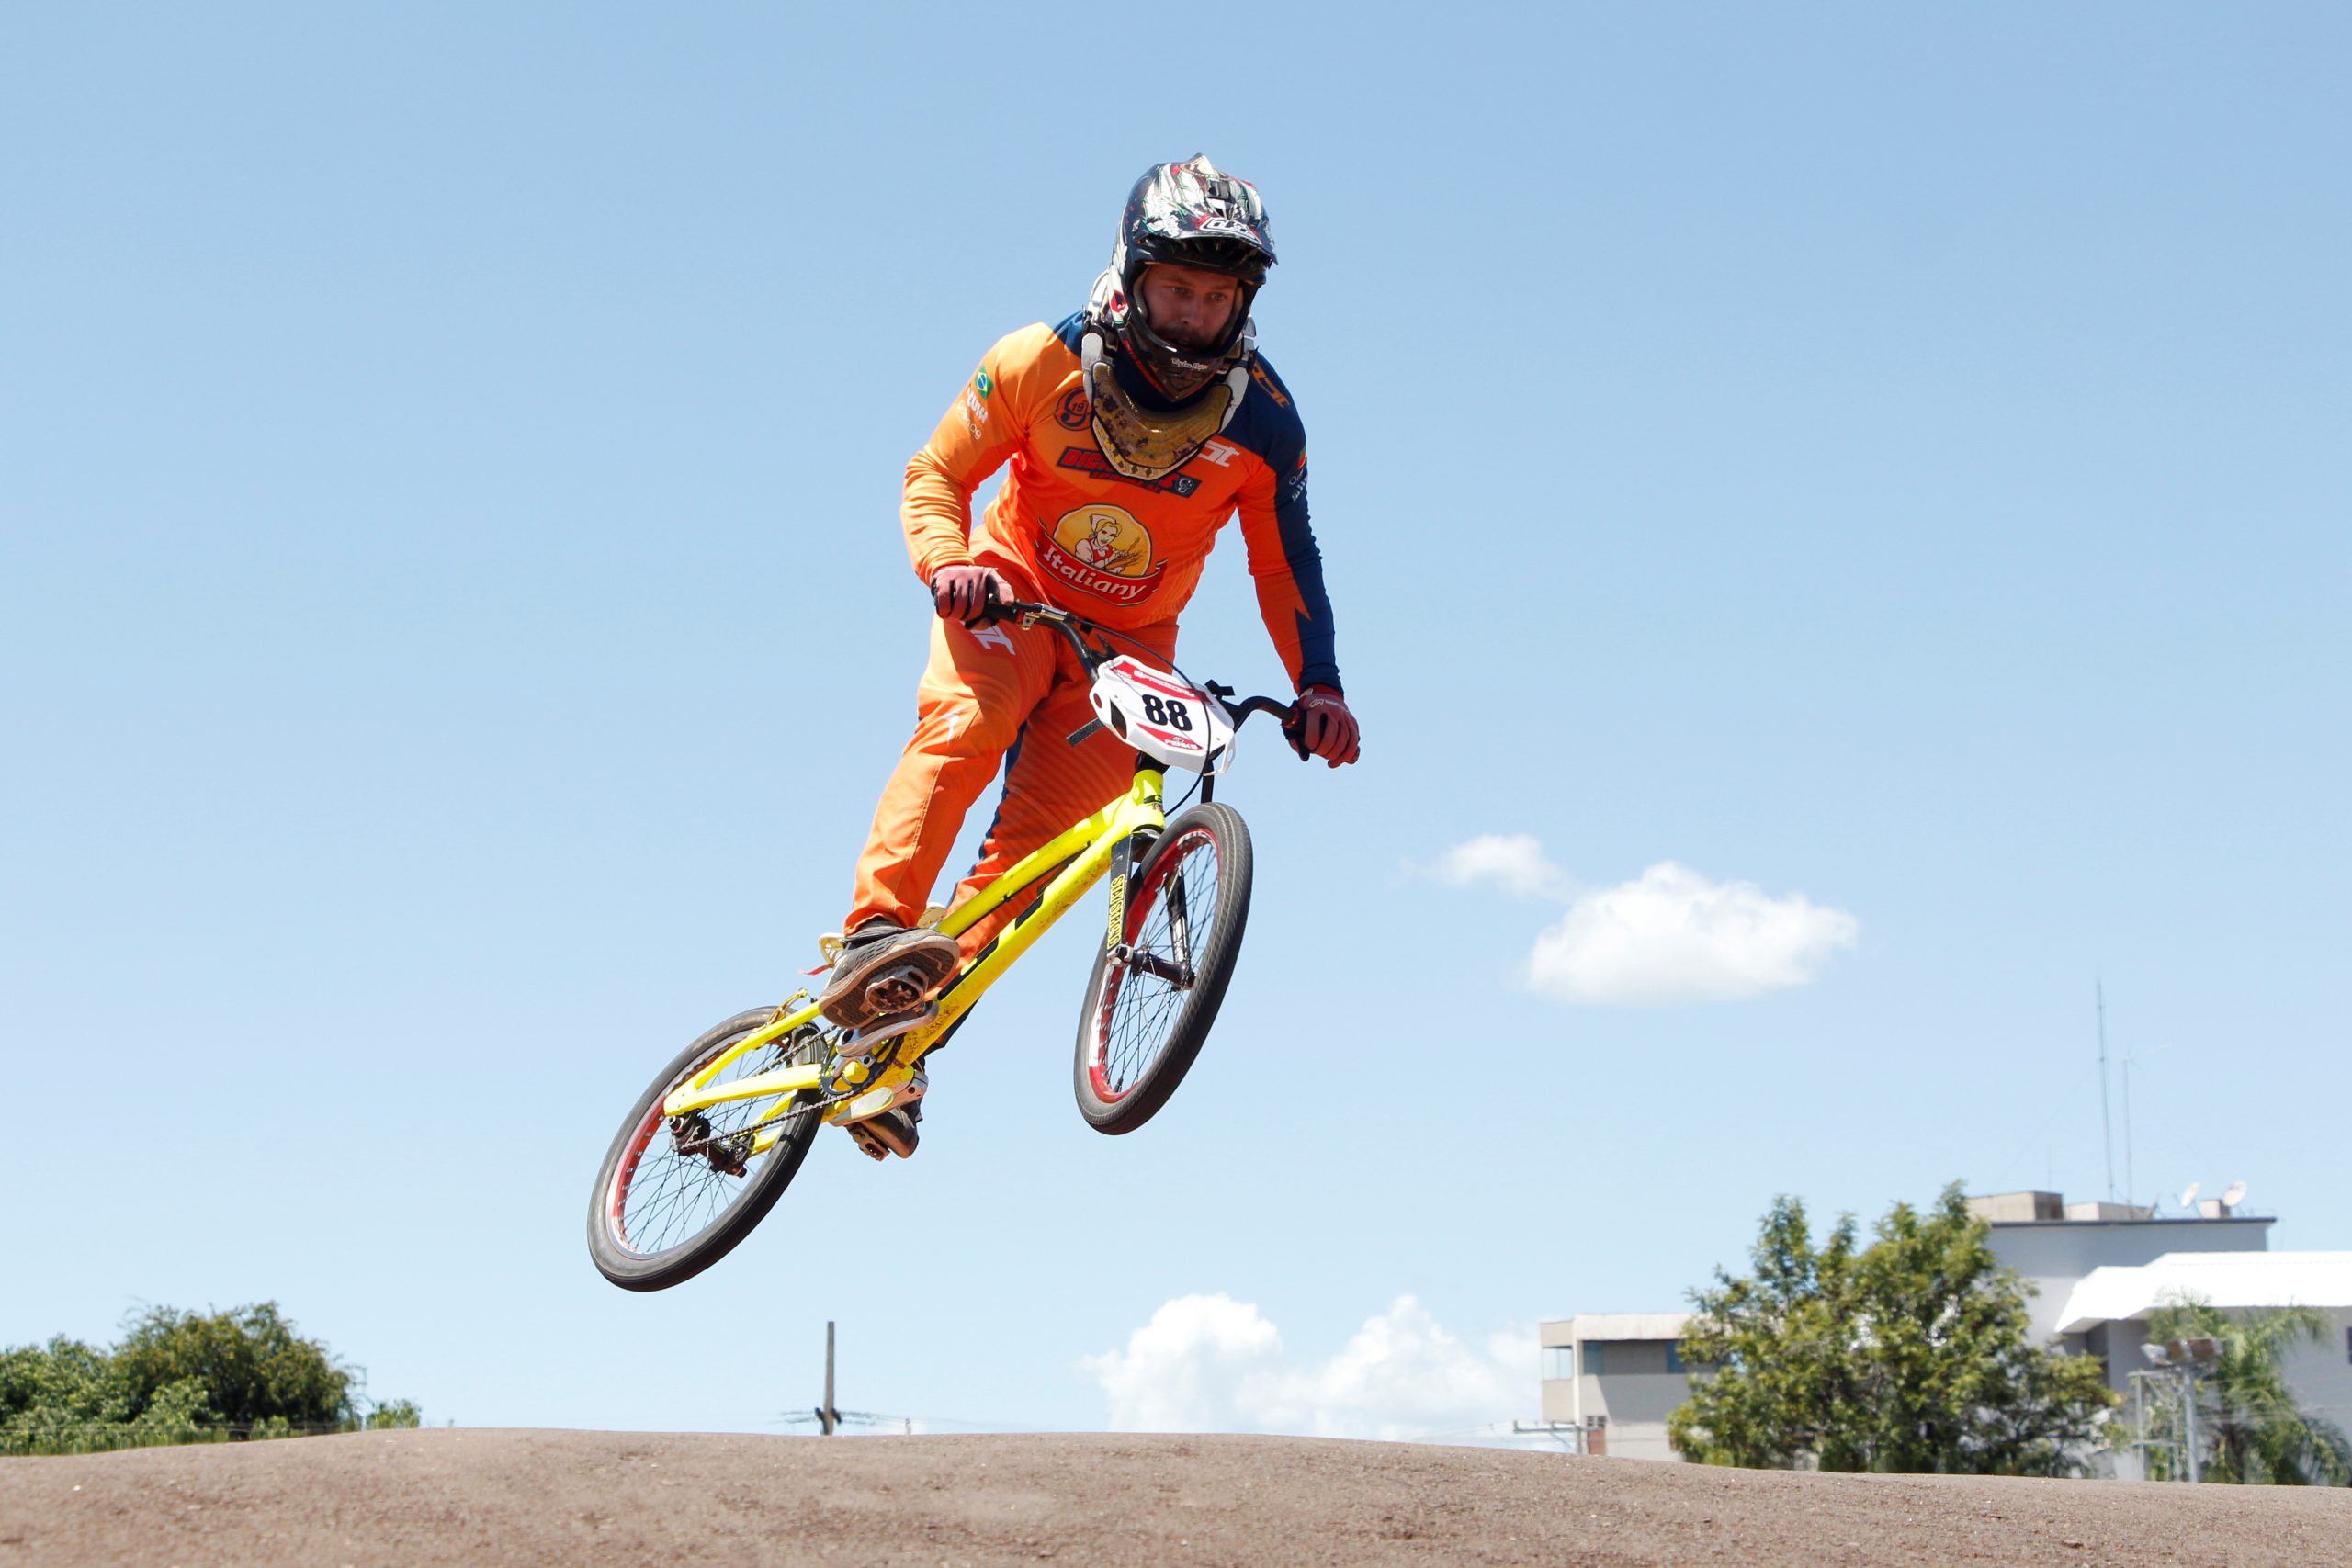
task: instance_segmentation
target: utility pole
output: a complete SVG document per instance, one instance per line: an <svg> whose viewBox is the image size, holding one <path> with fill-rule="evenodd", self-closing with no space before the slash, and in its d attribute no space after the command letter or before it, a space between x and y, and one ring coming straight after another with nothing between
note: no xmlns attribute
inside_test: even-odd
<svg viewBox="0 0 2352 1568"><path fill-rule="evenodd" d="M2201 1482L2200 1456L2196 1427L2196 1375L2193 1362L2181 1367L2186 1446L2186 1462L2188 1481L2194 1483Z"/></svg>
<svg viewBox="0 0 2352 1568"><path fill-rule="evenodd" d="M2178 1383L2184 1434L2184 1460L2189 1483L2201 1483L2201 1461L2196 1426L2196 1391L2199 1368L2209 1367L2220 1359L2222 1346L2219 1337L2199 1336L2158 1345L2154 1343L2143 1345L2141 1351L2153 1367L2176 1375Z"/></svg>
<svg viewBox="0 0 2352 1568"><path fill-rule="evenodd" d="M835 1405L835 1323L830 1319L827 1324L823 1404L815 1412L820 1427L820 1435L827 1437L834 1435L841 1416Z"/></svg>

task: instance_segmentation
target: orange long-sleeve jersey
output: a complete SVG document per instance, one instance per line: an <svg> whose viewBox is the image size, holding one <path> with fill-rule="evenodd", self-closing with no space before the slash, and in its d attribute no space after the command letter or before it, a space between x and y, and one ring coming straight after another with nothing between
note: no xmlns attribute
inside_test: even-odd
<svg viewBox="0 0 2352 1568"><path fill-rule="evenodd" d="M1262 617L1295 685L1340 685L1330 611L1308 514L1304 428L1289 392L1261 355L1252 362L1249 390L1230 424L1183 466L1152 481L1132 479L1113 470L1093 437L1079 350L1084 318L1076 314L1054 328L1038 323L996 343L907 471L902 513L912 565L925 582L945 566L978 563L1003 571L1027 596L1053 603L1124 631L1171 621L1193 595L1218 530L1238 512ZM980 482L1010 462L1004 484L978 524L972 522L970 498Z"/></svg>

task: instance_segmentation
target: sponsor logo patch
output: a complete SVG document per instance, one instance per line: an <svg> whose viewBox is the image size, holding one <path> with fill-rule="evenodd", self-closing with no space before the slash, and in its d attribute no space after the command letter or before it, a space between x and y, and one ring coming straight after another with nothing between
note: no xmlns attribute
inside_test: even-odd
<svg viewBox="0 0 2352 1568"><path fill-rule="evenodd" d="M1276 385L1261 366L1253 360L1251 370L1251 377L1264 391L1281 407L1289 408L1292 401Z"/></svg>
<svg viewBox="0 0 2352 1568"><path fill-rule="evenodd" d="M1227 467L1235 457L1240 454L1241 448L1221 440L1211 440L1203 446L1196 456L1199 459L1221 468Z"/></svg>
<svg viewBox="0 0 2352 1568"><path fill-rule="evenodd" d="M1087 398L1082 387L1073 386L1060 398L1057 411L1057 420L1065 429L1083 430L1088 427L1091 412Z"/></svg>
<svg viewBox="0 0 2352 1568"><path fill-rule="evenodd" d="M1142 601L1159 586L1166 566L1153 561L1151 535L1126 509L1109 504L1093 504L1071 510L1054 525L1048 536L1040 540L1040 561L1046 570L1070 586L1114 604L1132 604Z"/></svg>
<svg viewBox="0 0 2352 1568"><path fill-rule="evenodd" d="M983 368L977 373L974 383L981 398L984 401L993 394L993 381L989 373Z"/></svg>
<svg viewBox="0 0 2352 1568"><path fill-rule="evenodd" d="M1082 472L1091 477L1136 485L1152 491L1189 498L1198 490L1200 482L1196 478L1178 472L1148 481L1122 474L1112 468L1098 447L1072 446L1065 448L1057 461L1057 467Z"/></svg>

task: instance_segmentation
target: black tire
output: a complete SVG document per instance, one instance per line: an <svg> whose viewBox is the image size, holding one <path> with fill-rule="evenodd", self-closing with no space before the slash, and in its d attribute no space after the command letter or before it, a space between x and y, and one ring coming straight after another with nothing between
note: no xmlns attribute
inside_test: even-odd
<svg viewBox="0 0 2352 1568"><path fill-rule="evenodd" d="M1107 1134L1123 1134L1142 1126L1167 1102L1192 1066L1216 1017L1234 968L1246 926L1253 869L1248 829L1238 811L1221 802L1196 806L1172 819L1130 883L1123 937L1134 953L1122 960L1107 946L1097 954L1078 1030L1074 1087L1080 1111L1091 1126ZM1187 987L1139 965L1146 953L1168 967L1178 967L1171 919L1179 908L1185 918L1192 977Z"/></svg>
<svg viewBox="0 0 2352 1568"><path fill-rule="evenodd" d="M589 1248L597 1269L616 1286L647 1292L673 1287L714 1264L742 1241L772 1208L798 1170L822 1122L812 1111L794 1111L781 1124L783 1133L764 1154L751 1157L741 1175L724 1174L707 1153L681 1153L659 1109L671 1091L730 1044L775 1019L775 1008L741 1012L702 1034L667 1066L632 1108L599 1167L588 1220ZM815 1027L808 1026L730 1066L721 1081L785 1065L824 1061L826 1045ZM729 1101L707 1111L707 1143L719 1147L772 1100Z"/></svg>

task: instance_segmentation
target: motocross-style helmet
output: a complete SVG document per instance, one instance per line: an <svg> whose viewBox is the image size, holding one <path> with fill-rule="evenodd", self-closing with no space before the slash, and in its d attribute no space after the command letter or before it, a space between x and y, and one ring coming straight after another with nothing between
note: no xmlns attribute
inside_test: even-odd
<svg viewBox="0 0 2352 1568"><path fill-rule="evenodd" d="M1083 361L1097 441L1114 467L1134 478L1154 479L1181 466L1231 420L1247 388L1247 365L1255 345L1250 308L1275 257L1262 204L1253 185L1219 171L1204 154L1186 162L1155 164L1137 180L1127 199L1110 267L1098 278L1089 306ZM1231 276L1240 286L1235 313L1220 342L1204 349L1180 344L1154 331L1136 288L1143 270L1156 263L1183 265ZM1148 386L1178 405L1211 388L1198 405L1168 412L1143 410L1118 387L1106 349L1126 357Z"/></svg>

